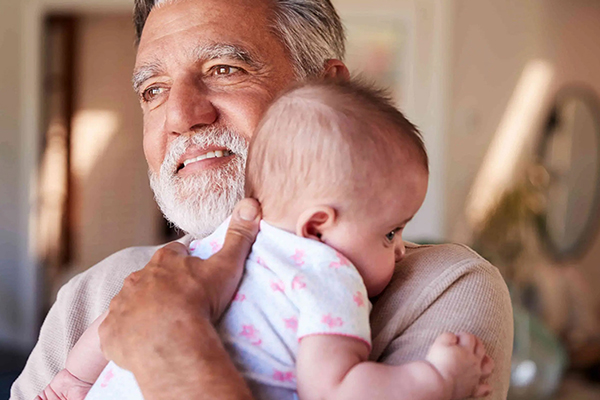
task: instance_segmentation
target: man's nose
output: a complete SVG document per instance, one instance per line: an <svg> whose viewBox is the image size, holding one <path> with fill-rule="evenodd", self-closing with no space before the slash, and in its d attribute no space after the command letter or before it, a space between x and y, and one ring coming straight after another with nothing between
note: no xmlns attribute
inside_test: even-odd
<svg viewBox="0 0 600 400"><path fill-rule="evenodd" d="M167 105L165 128L169 133L180 134L187 134L192 133L194 129L214 123L218 117L218 113L210 100L208 90L205 86L196 82L179 81L174 83L170 89Z"/></svg>
<svg viewBox="0 0 600 400"><path fill-rule="evenodd" d="M404 243L401 239L395 248L395 262L397 263L403 259L406 253L406 251Z"/></svg>

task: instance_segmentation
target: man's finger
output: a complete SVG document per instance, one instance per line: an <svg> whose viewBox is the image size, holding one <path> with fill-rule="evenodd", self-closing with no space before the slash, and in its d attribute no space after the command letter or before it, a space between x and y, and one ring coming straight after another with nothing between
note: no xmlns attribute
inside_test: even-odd
<svg viewBox="0 0 600 400"><path fill-rule="evenodd" d="M255 240L259 230L259 226L261 215L259 203L254 199L247 198L239 202L234 209L222 249L219 252L219 257L224 257L230 260L234 263L243 263L246 259Z"/></svg>

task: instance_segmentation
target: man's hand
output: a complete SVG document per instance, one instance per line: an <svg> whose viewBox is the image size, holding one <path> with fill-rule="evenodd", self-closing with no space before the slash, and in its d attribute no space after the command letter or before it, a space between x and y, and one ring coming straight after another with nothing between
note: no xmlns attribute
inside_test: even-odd
<svg viewBox="0 0 600 400"><path fill-rule="evenodd" d="M179 243L172 243L157 251L145 268L132 274L125 280L122 290L111 302L108 316L99 329L103 353L110 360L134 373L143 391L144 387L140 379L143 375L158 377L188 368L208 368L213 362L215 372L233 368L211 324L219 319L234 295L243 273L244 264L259 230L260 212L258 202L246 198L236 205L222 249L206 261L189 256L186 247ZM191 370L188 379L199 380Z"/></svg>

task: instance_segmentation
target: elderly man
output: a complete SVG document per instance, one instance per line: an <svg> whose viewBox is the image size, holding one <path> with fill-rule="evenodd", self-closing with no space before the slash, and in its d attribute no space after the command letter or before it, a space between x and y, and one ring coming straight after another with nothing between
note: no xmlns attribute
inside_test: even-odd
<svg viewBox="0 0 600 400"><path fill-rule="evenodd" d="M132 248L116 253L63 286L41 330L39 341L11 392L13 399L33 399L65 364L66 355L88 325L107 308L114 296L109 316L99 330L105 355L133 372L148 398L199 398L222 399L261 397L270 390L267 386L249 388L234 367L213 327L233 295L261 218L258 204L246 199L233 208L243 195L243 173L247 144L265 108L277 93L299 79L348 79L348 71L343 63L344 39L342 26L330 0L136 0L135 20L139 44L133 82L144 114L144 150L149 167L151 184L165 217L190 234L179 243L172 243L163 248ZM435 337L443 331L467 331L481 337L497 368L490 379L494 391L489 398L505 399L508 387L512 344L512 313L507 289L497 270L468 248L458 245L419 246L409 245L388 289L375 300L372 315L373 350L370 359L385 363L398 364L423 358ZM205 261L188 257L185 246L192 237L204 237L233 211L233 218L223 251Z"/></svg>

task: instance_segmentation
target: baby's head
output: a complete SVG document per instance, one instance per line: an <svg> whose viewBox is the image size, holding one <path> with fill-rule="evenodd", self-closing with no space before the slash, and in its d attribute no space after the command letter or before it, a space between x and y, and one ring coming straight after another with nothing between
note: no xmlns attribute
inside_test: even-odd
<svg viewBox="0 0 600 400"><path fill-rule="evenodd" d="M246 196L258 199L262 205L263 217L268 223L301 236L324 242L337 250L353 262L363 277L370 296L380 293L390 281L396 263L405 253L401 236L403 229L423 203L427 189L428 163L426 152L419 132L392 104L389 98L381 91L359 82L316 82L297 87L280 96L267 111L250 144L246 174Z"/></svg>

